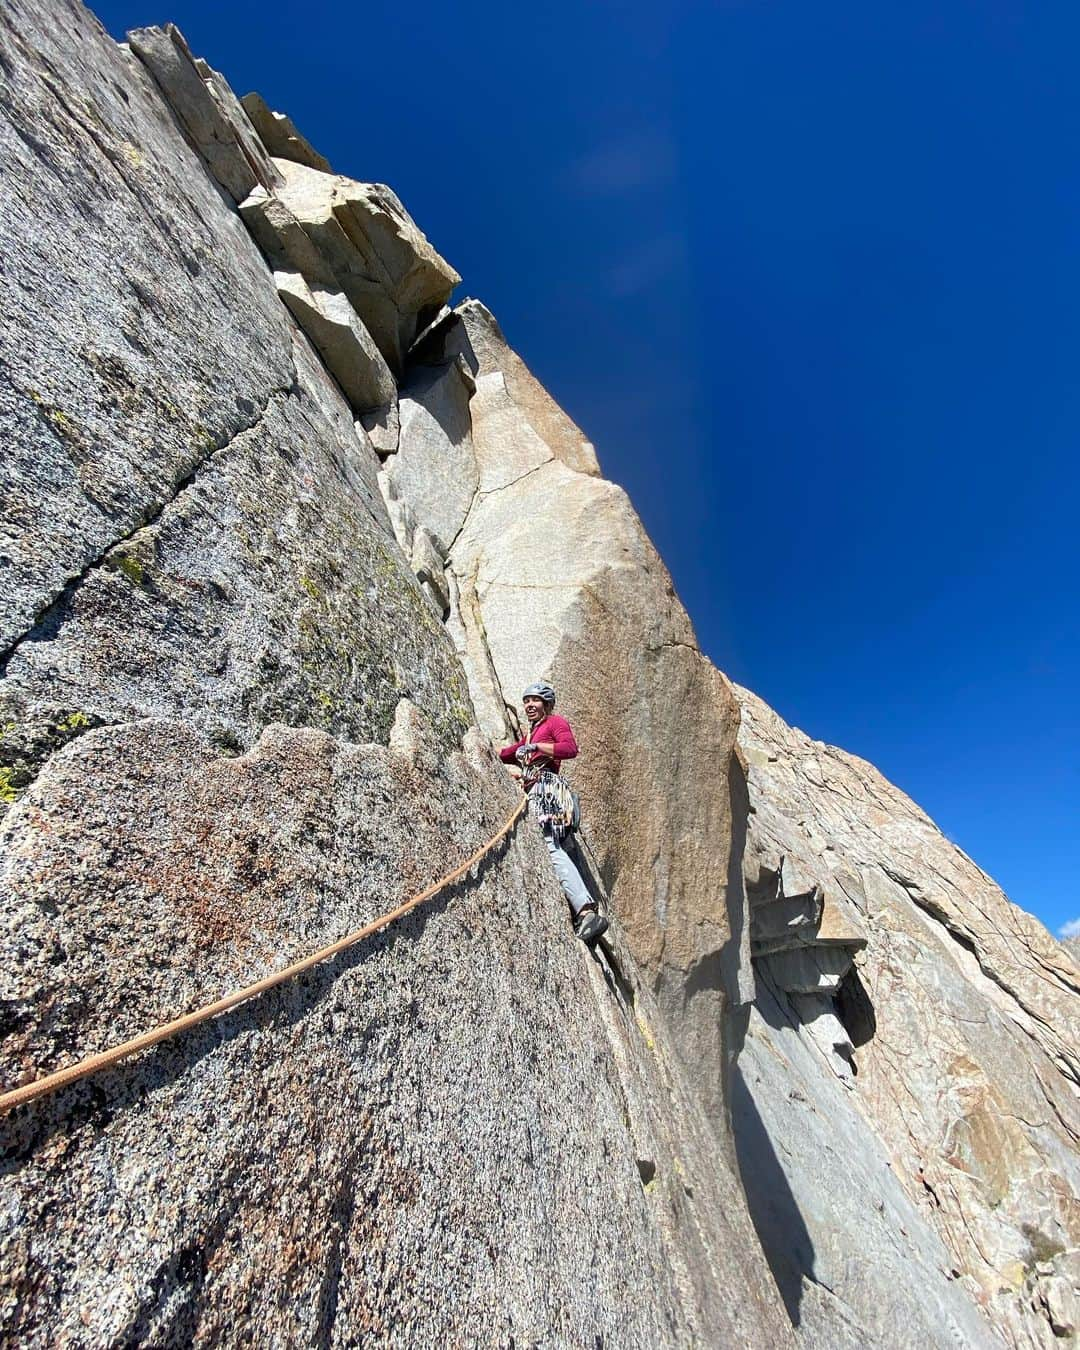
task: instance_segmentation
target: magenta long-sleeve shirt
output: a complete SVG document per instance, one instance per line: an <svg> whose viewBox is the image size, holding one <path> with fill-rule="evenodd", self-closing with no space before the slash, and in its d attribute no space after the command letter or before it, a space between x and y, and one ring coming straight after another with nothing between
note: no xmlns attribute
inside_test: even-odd
<svg viewBox="0 0 1080 1350"><path fill-rule="evenodd" d="M529 734L511 745L500 749L499 756L505 762L513 762L518 748L524 744L550 740L554 746L554 756L540 758L534 761L534 768L546 768L558 773L561 762L576 757L578 753L578 747L569 723L559 715L550 714L528 730Z"/></svg>

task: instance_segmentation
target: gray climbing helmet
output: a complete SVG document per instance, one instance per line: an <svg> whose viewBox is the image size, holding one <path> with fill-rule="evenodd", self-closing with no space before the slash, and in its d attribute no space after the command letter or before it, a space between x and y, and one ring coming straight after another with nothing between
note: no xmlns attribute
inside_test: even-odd
<svg viewBox="0 0 1080 1350"><path fill-rule="evenodd" d="M554 688L548 683L542 681L531 684L523 691L522 698L531 697L540 697L545 704L555 705L556 695Z"/></svg>

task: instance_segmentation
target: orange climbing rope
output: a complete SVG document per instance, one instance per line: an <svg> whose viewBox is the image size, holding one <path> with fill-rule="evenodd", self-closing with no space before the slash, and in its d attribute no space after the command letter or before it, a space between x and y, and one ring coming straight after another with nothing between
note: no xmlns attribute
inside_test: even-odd
<svg viewBox="0 0 1080 1350"><path fill-rule="evenodd" d="M497 833L463 863L428 887L370 923L315 953L226 996L106 1051L88 1056L75 1064L0 1095L0 1112L6 1111L78 1081L139 1051L178 1034L282 983L292 977L343 951L383 928L430 899L469 870L509 833L527 805L524 797Z"/></svg>

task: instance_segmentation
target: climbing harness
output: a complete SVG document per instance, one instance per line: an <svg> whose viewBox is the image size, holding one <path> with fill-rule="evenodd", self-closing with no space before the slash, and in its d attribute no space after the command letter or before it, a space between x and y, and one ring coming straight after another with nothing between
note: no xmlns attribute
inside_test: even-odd
<svg viewBox="0 0 1080 1350"><path fill-rule="evenodd" d="M545 758L531 742L527 742L515 753L522 770L522 784L530 802L530 812L542 831L552 833L557 843L567 833L580 829L580 798L559 774L540 767L540 762Z"/></svg>
<svg viewBox="0 0 1080 1350"><path fill-rule="evenodd" d="M497 833L463 863L428 887L365 926L317 952L220 999L106 1051L91 1055L75 1064L0 1095L0 1112L4 1112L78 1081L139 1051L178 1034L284 982L358 943L429 900L466 873L509 833L526 808L529 799L523 798Z"/></svg>

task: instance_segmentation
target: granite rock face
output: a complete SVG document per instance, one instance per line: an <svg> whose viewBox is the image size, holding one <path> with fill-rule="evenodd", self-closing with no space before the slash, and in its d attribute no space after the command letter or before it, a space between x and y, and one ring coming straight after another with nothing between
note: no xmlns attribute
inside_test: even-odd
<svg viewBox="0 0 1080 1350"><path fill-rule="evenodd" d="M462 527L478 487L477 463L472 441L472 422L468 404L477 387L468 365L460 357L448 365L416 368L400 391L397 452L384 465L383 473L394 497L407 501L416 518L423 521L435 540L442 557L446 558Z"/></svg>
<svg viewBox="0 0 1080 1350"><path fill-rule="evenodd" d="M479 867L479 877L346 956L128 1064L10 1117L2 1124L7 1174L0 1191L1 1323L7 1344L414 1343L467 1341L654 1344L786 1342L764 1270L759 1291L725 1277L733 1244L709 1161L713 1145L641 988L613 996L568 927L540 838L528 827ZM414 706L402 702L389 746L340 741L312 728L267 727L250 753L223 759L187 724L153 719L92 731L54 756L3 827L5 1076L50 1067L217 996L362 924L462 859L509 814L516 796L475 735L453 752Z"/></svg>
<svg viewBox="0 0 1080 1350"><path fill-rule="evenodd" d="M0 182L5 255L0 312L4 358L0 393L8 449L2 469L4 518L2 649L6 650L113 545L154 518L212 455L251 428L272 395L284 399L294 380L293 340L256 250L193 154L141 63L113 52L110 79L82 79L82 49L65 43L51 55L55 70L44 69L31 38L15 26L17 7L3 36L9 73L0 88L4 173ZM76 31L81 35L93 24L80 16Z"/></svg>
<svg viewBox="0 0 1080 1350"><path fill-rule="evenodd" d="M958 1277L952 1253L894 1169L891 1157L826 1061L817 1038L793 1009L791 998L771 984L767 972L759 972L756 1002L744 1010L746 1022L731 1085L732 1122L740 1171L754 1221L800 1344L810 1350L859 1350L863 1347L994 1347L1003 1344Z"/></svg>
<svg viewBox="0 0 1080 1350"><path fill-rule="evenodd" d="M859 1326L891 1312L912 1327L920 1314L884 1275L883 1252L910 1265L926 1320L914 1343L953 1345L959 1295L980 1311L986 1323L981 1339L968 1329L963 1343L995 1343L989 1327L1012 1346L1050 1346L1066 1333L1080 1281L1080 1076L1080 967L909 800L866 762L794 731L755 696L740 688L740 746L749 763L750 821L745 864L752 905L776 876L790 877L793 896L812 887L843 916L838 937L847 962L838 979L823 978L813 1003L805 1004L776 978L772 955L757 958L759 997L741 1059L735 1124L740 1153L757 1157L762 1133L772 1140L789 1209L802 1215L808 1238L802 1260L793 1260L787 1239L752 1184L753 1164L742 1169L767 1251L790 1291L825 1285ZM805 1142L823 1120L848 1122L849 1144L832 1157ZM886 1233L867 1203L878 1191L890 1220ZM881 1185L850 1186L855 1167L877 1173ZM810 930L798 950L812 956L826 950ZM862 1221L844 1215L853 1193L861 1197ZM777 1073L778 1056L787 1057L792 1069ZM808 1324L829 1327L807 1310Z"/></svg>
<svg viewBox="0 0 1080 1350"><path fill-rule="evenodd" d="M598 475L600 471L594 448L583 433L535 378L521 359L509 346L493 314L478 300L469 300L461 306L460 311L468 341L468 348L478 368L487 373L498 372L502 374L509 397L555 456L573 469L586 474ZM465 336L459 331L459 341Z"/></svg>
<svg viewBox="0 0 1080 1350"><path fill-rule="evenodd" d="M639 963L645 966L687 1061L695 1064L701 1092L723 1135L723 1023L728 1002L749 988L749 955L737 854L741 775L733 753L738 713L726 680L697 650L691 623L674 593L670 579L622 490L599 477L593 448L532 377L483 305L470 300L439 320L416 346L413 394L402 393L399 449L385 460L381 479L400 531L425 529L441 551L450 605L449 620L482 728L495 738L508 737L522 688L542 675L564 691L566 712L588 750L570 771L583 797L593 862Z"/></svg>
<svg viewBox="0 0 1080 1350"><path fill-rule="evenodd" d="M388 188L342 178L255 94L244 100L170 28L140 30L120 47L72 0L12 1L0 15L2 427L0 701L0 1084L23 1081L228 992L361 925L465 859L509 815L517 796L490 745L514 732L523 685L551 677L584 749L569 771L585 802L582 866L609 897L616 924L593 956L574 941L543 844L527 820L463 882L373 941L199 1030L0 1120L0 1335L11 1344L458 1344L1049 1347L1075 1338L1080 1311L1080 967L868 764L806 738L711 666L625 493L601 478L593 445L539 384L480 302L446 305L457 280Z"/></svg>
<svg viewBox="0 0 1080 1350"><path fill-rule="evenodd" d="M171 32L140 41L147 63L113 43L77 4L13 1L0 16L4 343L3 624L0 865L0 1083L12 1086L213 999L359 926L465 859L509 815L517 795L475 723L462 664L430 598L448 540L415 522L405 555L378 487L379 458L363 424L291 315L249 230L223 190L220 124L184 118L158 44L185 58L214 107L233 109L213 73ZM687 1081L662 1017L620 936L603 962L575 942L543 844L526 821L465 882L351 954L113 1070L11 1113L0 1120L0 1337L15 1345L470 1343L791 1345L791 1335L726 1151ZM451 419L474 374L455 360L446 399L416 370L400 392L410 448ZM401 345L450 283L446 271L430 296L404 265L384 281ZM183 97L207 111L184 66Z"/></svg>
<svg viewBox="0 0 1080 1350"><path fill-rule="evenodd" d="M278 294L312 343L353 409L359 411L383 409L392 404L397 394L395 382L373 340L343 293L330 288L310 287L301 273L276 271L273 275Z"/></svg>
<svg viewBox="0 0 1080 1350"><path fill-rule="evenodd" d="M451 649L392 540L376 479L377 463L327 373L291 322L249 234L207 176L142 67L97 36L108 69L91 82L82 75L95 23L75 9L61 23L74 31L43 63L13 17L4 34L13 80L0 129L7 153L3 317L5 327L4 422L11 453L5 463L4 636L0 691L5 729L0 755L11 788L24 787L64 728L150 716L190 717L226 746L245 747L269 721L312 725L361 739L386 735L399 697L409 696L458 736L470 720L465 687Z"/></svg>
<svg viewBox="0 0 1080 1350"><path fill-rule="evenodd" d="M193 55L175 24L134 30L128 36L130 48L145 65L216 180L239 203L258 185L270 190L282 181L244 110L221 75Z"/></svg>
<svg viewBox="0 0 1080 1350"><path fill-rule="evenodd" d="M583 795L593 862L635 955L650 976L674 1038L719 1129L729 1108L743 1183L785 1307L805 1346L1046 1345L1070 1330L1077 1291L1076 981L1066 956L900 794L860 760L807 743L743 690L734 709L726 683L696 650L690 626L626 501L581 458L583 440L546 415L488 311L471 300L441 316L412 352L424 403L443 412L405 424L379 478L400 534L411 540L426 529L441 555L450 598L449 626L464 663L481 725L495 737L510 734L520 689L538 675L554 679L587 753L568 768ZM738 749L719 773L694 752L702 741L721 752L738 726ZM931 943L918 962L903 947L912 944ZM883 884L897 892L881 912ZM724 858L743 875L723 875Z"/></svg>

